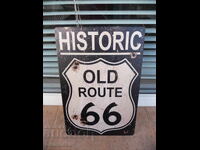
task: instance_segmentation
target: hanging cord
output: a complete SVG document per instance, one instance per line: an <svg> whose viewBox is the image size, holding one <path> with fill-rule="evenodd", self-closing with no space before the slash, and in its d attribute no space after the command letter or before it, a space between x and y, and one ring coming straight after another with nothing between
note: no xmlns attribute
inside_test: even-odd
<svg viewBox="0 0 200 150"><path fill-rule="evenodd" d="M80 24L79 20L81 20L81 18L79 14L79 10L80 10L79 6L76 2L76 0L74 0L74 6L75 14L75 18L77 23L77 27L79 27L80 25L82 30L82 27Z"/></svg>
<svg viewBox="0 0 200 150"><path fill-rule="evenodd" d="M74 0L74 5L75 17L77 23L77 27L79 27L79 23L78 19L77 8L76 0Z"/></svg>
<svg viewBox="0 0 200 150"><path fill-rule="evenodd" d="M79 9L79 4L77 4L78 16L78 20L81 21L81 16L79 12L80 8ZM81 30L82 30L82 26L79 21L79 25L81 26Z"/></svg>

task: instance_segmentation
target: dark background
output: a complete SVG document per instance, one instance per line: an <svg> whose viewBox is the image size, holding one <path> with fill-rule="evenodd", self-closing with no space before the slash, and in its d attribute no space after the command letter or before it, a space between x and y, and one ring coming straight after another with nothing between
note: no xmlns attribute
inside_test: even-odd
<svg viewBox="0 0 200 150"><path fill-rule="evenodd" d="M42 62L43 57L42 48L42 32L43 28L42 23L43 19L42 8L43 2L39 0L40 1L31 0L27 1L23 0L19 1L14 1L2 1L1 6L1 39L3 40L1 43L1 90L1 124L1 149L16 149L25 150L29 149L39 150L43 150L43 130L42 132L43 124L43 84L42 75L43 71Z"/></svg>
<svg viewBox="0 0 200 150"><path fill-rule="evenodd" d="M67 118L66 113L66 105L69 95L69 86L66 80L63 76L62 73L65 69L71 62L73 58L77 58L79 60L87 62L97 60L95 59L102 58L110 62L116 62L120 61L125 58L126 58L137 71L138 75L133 84L132 89L132 96L136 106L135 115L136 117L137 113L137 109L138 97L140 85L141 72L142 64L144 42L144 38L139 40L137 39L134 41L141 43L141 47L136 52L140 51L139 52L142 54L137 56L137 57L133 59L130 55L126 56L122 55L118 56L118 55L107 56L109 55L99 56L101 55L92 56L84 55L86 56L68 55L61 55L60 52L70 52L65 50L66 49L63 45L63 49L64 50L60 51L59 46L58 32L60 32L64 33L67 31L72 31L74 32L83 31L87 33L87 31L94 31L94 29L100 33L104 31L108 31L112 36L112 31L120 31L124 33L124 35L126 31L130 31L130 34L137 30L141 31L143 38L145 33L144 28L120 27L112 27L106 26L102 27L94 26L92 27L82 27L82 29L76 28L77 27L72 27L67 30L63 28L57 28L56 33L56 43L58 56L59 64L59 72L60 76L61 90L63 102L63 109L65 120L67 134L80 135L100 135L96 132L94 132L90 130L81 130L77 128L76 128L72 125L71 124ZM129 126L120 130L115 130L106 132L101 135L133 135L135 127L136 118L135 116L132 122L131 122ZM96 38L95 41L95 52L99 52L104 53L109 52L113 50L113 46L112 44L109 50L105 52L101 50L98 44L98 38ZM88 43L88 47L85 52L89 52L91 45L91 41L88 40L87 45ZM129 49L127 53L133 52L134 51ZM74 51L77 52L78 50Z"/></svg>
<svg viewBox="0 0 200 150"><path fill-rule="evenodd" d="M162 1L157 1L157 92L157 149L179 149L183 148L190 149L195 149L199 142L198 138L199 134L199 107L198 103L199 99L198 92L199 88L195 86L198 82L199 77L198 68L199 57L198 52L198 39L194 35L198 35L199 30L198 19L198 12L199 8L194 8L199 5L193 2L183 1L176 2ZM1 26L1 37L3 41L1 43L1 93L1 147L6 147L6 149L32 149L37 150L42 149L42 71L42 1L29 0L29 1L11 1L2 1L1 6ZM192 7L190 4L194 4Z"/></svg>

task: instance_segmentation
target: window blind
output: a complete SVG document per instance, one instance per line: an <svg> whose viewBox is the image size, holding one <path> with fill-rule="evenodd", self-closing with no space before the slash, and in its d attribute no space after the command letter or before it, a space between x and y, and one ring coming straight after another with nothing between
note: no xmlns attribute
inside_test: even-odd
<svg viewBox="0 0 200 150"><path fill-rule="evenodd" d="M60 85L58 65L58 61L55 42L54 29L55 27L68 26L77 26L78 24L82 26L93 26L91 25L100 26L104 25L107 26L145 26L145 35L144 54L142 68L142 72L140 90L140 94L152 94L156 93L156 0L44 0L43 3L43 93L60 93L61 91ZM78 7L78 11L75 11L74 3ZM75 19L77 14L80 16L78 21Z"/></svg>

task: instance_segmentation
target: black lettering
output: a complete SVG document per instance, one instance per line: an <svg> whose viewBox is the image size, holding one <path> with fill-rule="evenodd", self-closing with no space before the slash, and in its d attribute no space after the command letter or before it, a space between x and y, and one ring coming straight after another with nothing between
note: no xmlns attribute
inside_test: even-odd
<svg viewBox="0 0 200 150"><path fill-rule="evenodd" d="M96 89L92 87L88 89L88 95L91 97L95 97L96 95ZM92 96L91 91L92 89L94 91Z"/></svg>
<svg viewBox="0 0 200 150"><path fill-rule="evenodd" d="M97 70L97 83L106 83L106 81L100 81L100 70Z"/></svg>
<svg viewBox="0 0 200 150"><path fill-rule="evenodd" d="M116 82L118 78L118 74L117 74L116 70L108 70L108 83L115 83ZM113 79L111 82L111 73L114 73L115 75L114 81Z"/></svg>
<svg viewBox="0 0 200 150"><path fill-rule="evenodd" d="M81 93L86 97L88 96L85 94L86 90L84 87L80 87L78 88L79 90L79 97L81 97Z"/></svg>
<svg viewBox="0 0 200 150"><path fill-rule="evenodd" d="M112 89L115 89L112 87L107 87L107 88L109 91L109 97L110 97L113 95L111 94L112 92L111 93Z"/></svg>
<svg viewBox="0 0 200 150"><path fill-rule="evenodd" d="M102 96L101 94L100 90L101 92L100 87L98 87L98 93L99 97L104 97L106 93L105 89L106 91L105 86L102 91L103 91L103 92Z"/></svg>
<svg viewBox="0 0 200 150"><path fill-rule="evenodd" d="M94 82L95 78L95 75L93 71L91 70L86 70L83 75L84 80L86 83L90 83ZM86 74L90 72L92 75L92 80L90 81L87 80L86 75Z"/></svg>
<svg viewBox="0 0 200 150"><path fill-rule="evenodd" d="M122 87L116 87L115 90L115 97L122 97L122 94L121 96L122 92ZM119 94L121 95L118 95Z"/></svg>

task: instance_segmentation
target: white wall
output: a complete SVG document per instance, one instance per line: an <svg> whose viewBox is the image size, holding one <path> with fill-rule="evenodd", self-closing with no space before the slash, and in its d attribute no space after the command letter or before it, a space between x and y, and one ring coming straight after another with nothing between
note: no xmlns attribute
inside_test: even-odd
<svg viewBox="0 0 200 150"><path fill-rule="evenodd" d="M62 101L61 94L59 93L43 93L43 105L62 105ZM138 106L156 106L156 94L141 94L140 93L139 98Z"/></svg>

